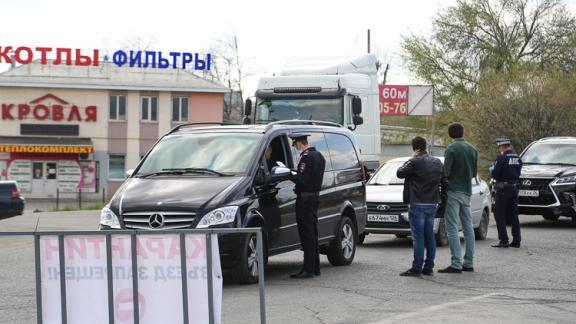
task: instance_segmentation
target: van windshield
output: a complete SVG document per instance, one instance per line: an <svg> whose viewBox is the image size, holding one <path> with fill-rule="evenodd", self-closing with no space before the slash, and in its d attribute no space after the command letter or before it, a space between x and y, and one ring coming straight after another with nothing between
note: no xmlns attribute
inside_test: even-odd
<svg viewBox="0 0 576 324"><path fill-rule="evenodd" d="M148 155L136 174L140 176L177 169L189 169L208 170L227 175L233 175L246 173L250 164L254 159L254 154L262 135L258 134L216 133L191 133L167 136L158 143Z"/></svg>
<svg viewBox="0 0 576 324"><path fill-rule="evenodd" d="M288 120L314 120L325 121L343 124L343 98L332 98L328 99L324 98L308 99L276 98L259 100L256 109L255 123L263 124L275 121Z"/></svg>

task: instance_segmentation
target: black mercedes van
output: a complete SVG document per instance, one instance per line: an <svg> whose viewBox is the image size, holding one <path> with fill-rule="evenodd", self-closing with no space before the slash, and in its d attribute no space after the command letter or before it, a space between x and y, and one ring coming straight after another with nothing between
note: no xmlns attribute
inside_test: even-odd
<svg viewBox="0 0 576 324"><path fill-rule="evenodd" d="M263 227L266 257L298 249L300 244L296 221L294 184L291 180L291 173L300 158L298 151L291 147L288 135L292 133L310 133L309 144L321 152L327 161L320 198L318 231L321 251L333 265L348 265L354 260L358 233L363 233L366 221L366 209L365 176L354 136L350 130L333 123L306 121L285 121L262 125L223 125L199 127L191 124L178 126L160 139L121 186L101 213L100 229L134 229L225 228ZM256 282L258 278L255 235L229 235L220 235L219 242L222 266L230 280L246 283ZM272 149L271 158L265 158L265 152L269 145Z"/></svg>

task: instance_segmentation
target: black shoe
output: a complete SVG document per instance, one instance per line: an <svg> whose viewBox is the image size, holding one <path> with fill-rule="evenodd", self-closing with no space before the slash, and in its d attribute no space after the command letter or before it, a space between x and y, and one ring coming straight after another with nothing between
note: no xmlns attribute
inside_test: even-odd
<svg viewBox="0 0 576 324"><path fill-rule="evenodd" d="M463 266L462 271L467 272L474 272L474 268L472 267L464 267Z"/></svg>
<svg viewBox="0 0 576 324"><path fill-rule="evenodd" d="M318 270L314 272L315 277L316 276L320 276L321 272L320 274L320 270Z"/></svg>
<svg viewBox="0 0 576 324"><path fill-rule="evenodd" d="M422 273L423 275L432 276L434 271L433 270L433 269L424 268L422 271Z"/></svg>
<svg viewBox="0 0 576 324"><path fill-rule="evenodd" d="M443 269L438 270L438 273L457 273L461 274L462 272L462 270L460 269L454 268L451 266L449 266Z"/></svg>
<svg viewBox="0 0 576 324"><path fill-rule="evenodd" d="M491 247L498 248L508 248L509 246L509 244L507 243L500 242L497 244L491 245Z"/></svg>
<svg viewBox="0 0 576 324"><path fill-rule="evenodd" d="M306 271L301 271L301 272L294 274L293 274L289 277L296 279L313 278L314 276L314 274Z"/></svg>
<svg viewBox="0 0 576 324"><path fill-rule="evenodd" d="M301 275L303 272L306 272L302 269L298 272L290 275L290 277L293 277Z"/></svg>
<svg viewBox="0 0 576 324"><path fill-rule="evenodd" d="M514 241L510 243L509 246L510 247L516 248L520 248L520 242L514 242Z"/></svg>
<svg viewBox="0 0 576 324"><path fill-rule="evenodd" d="M419 277L421 276L422 272L417 270L411 269L408 270L404 272L400 273L400 276L404 276Z"/></svg>

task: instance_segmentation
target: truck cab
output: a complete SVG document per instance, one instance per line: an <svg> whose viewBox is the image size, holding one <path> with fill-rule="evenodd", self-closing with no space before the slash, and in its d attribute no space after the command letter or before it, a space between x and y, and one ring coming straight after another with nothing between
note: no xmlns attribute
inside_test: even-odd
<svg viewBox="0 0 576 324"><path fill-rule="evenodd" d="M361 151L361 157L366 167L370 170L376 169L379 164L380 148L380 118L379 113L376 57L372 54L350 59L330 59L326 58L293 60L287 64L279 76L260 78L256 95L255 108L253 112L247 106L246 113L248 122L258 124L266 124L272 122L284 120L312 120L336 123L352 130L355 135Z"/></svg>

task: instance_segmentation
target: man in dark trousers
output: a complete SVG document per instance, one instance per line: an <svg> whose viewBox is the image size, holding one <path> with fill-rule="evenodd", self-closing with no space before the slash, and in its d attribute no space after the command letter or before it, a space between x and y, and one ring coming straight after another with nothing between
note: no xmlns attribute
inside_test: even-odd
<svg viewBox="0 0 576 324"><path fill-rule="evenodd" d="M296 214L298 229L302 247L304 252L304 264L302 269L297 273L291 275L291 278L311 278L320 275L320 264L318 240L318 232L317 225L318 221L319 195L322 185L325 166L325 160L321 153L313 147L309 147L307 137L310 135L296 133L288 136L293 140L292 145L301 152L299 161L294 179L295 184L295 191L297 195L296 204Z"/></svg>
<svg viewBox="0 0 576 324"><path fill-rule="evenodd" d="M522 163L521 158L512 151L510 139L503 137L495 139L499 149L499 153L491 173L492 177L495 181L494 186L496 191L495 198L495 208L494 213L496 221L498 232L499 243L491 246L497 248L520 247L521 237L519 220L518 215L518 180L521 173ZM507 234L506 223L507 219L511 220L513 241L509 244L509 238Z"/></svg>
<svg viewBox="0 0 576 324"><path fill-rule="evenodd" d="M436 245L434 234L434 222L438 207L441 202L441 196L445 195L447 185L443 170L443 165L439 159L429 155L426 150L427 145L425 139L421 137L414 137L412 141L413 154L412 158L403 164L397 171L397 178L405 178L404 189L404 203L409 204L409 219L413 244L413 261L410 269L400 274L400 276L409 276L432 275L433 273ZM426 257L424 262L425 253Z"/></svg>

